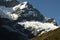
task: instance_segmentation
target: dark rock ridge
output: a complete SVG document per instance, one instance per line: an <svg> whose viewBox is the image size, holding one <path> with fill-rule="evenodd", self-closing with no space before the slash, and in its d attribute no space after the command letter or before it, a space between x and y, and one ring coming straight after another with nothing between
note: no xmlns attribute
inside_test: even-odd
<svg viewBox="0 0 60 40"><path fill-rule="evenodd" d="M34 10L29 10L26 12L22 12L20 15L22 16L19 18L17 19L21 21L27 20L25 21L34 21L32 20L37 21L43 21L44 20L44 16L38 11L37 12L35 8ZM25 9L24 11L26 11ZM26 14L27 14L27 15L26 16Z"/></svg>

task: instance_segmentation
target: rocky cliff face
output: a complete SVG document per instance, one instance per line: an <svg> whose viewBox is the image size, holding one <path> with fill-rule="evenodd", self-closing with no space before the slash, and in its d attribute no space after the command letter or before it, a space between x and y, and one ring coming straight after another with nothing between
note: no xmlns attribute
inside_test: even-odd
<svg viewBox="0 0 60 40"><path fill-rule="evenodd" d="M41 34L51 31L51 30L54 30L60 27L57 25L57 22L53 18L47 18L43 16L36 8L33 7L30 3L27 2L22 2L22 3L20 3L20 4L16 5L17 4L16 1L13 1L14 3L16 3L15 5L11 2L11 4L7 4L7 6L4 6L3 5L2 6L0 5L0 26L1 26L1 31L0 31L3 37L4 36L4 37L1 38L4 38L5 39L5 36L7 36L6 38L6 40L11 39L12 40L13 39L13 40L16 40L16 39L14 39L15 38L17 37L18 40L28 40L28 38L32 38L36 36L40 36ZM14 5L14 7L12 6L11 5ZM5 30L4 32L3 30ZM7 34L9 34L7 35ZM10 35L10 34L12 34ZM9 6L10 5L10 6ZM11 6L11 7L10 7ZM13 34L14 34L14 35ZM9 35L9 36L8 36Z"/></svg>
<svg viewBox="0 0 60 40"><path fill-rule="evenodd" d="M10 7L14 7L14 6L19 4L20 3L16 0L0 0L0 5L3 6Z"/></svg>

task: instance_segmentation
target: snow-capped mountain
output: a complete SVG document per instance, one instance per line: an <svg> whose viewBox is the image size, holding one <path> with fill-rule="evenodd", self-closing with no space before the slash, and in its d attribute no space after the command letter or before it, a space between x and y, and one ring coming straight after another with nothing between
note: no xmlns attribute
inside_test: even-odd
<svg viewBox="0 0 60 40"><path fill-rule="evenodd" d="M7 18L11 20L17 20L19 18L17 17L22 17L22 19L25 18L23 19L27 18L25 19L30 20L34 18L34 19L42 21L44 19L43 15L39 13L40 12L31 6L30 5L28 2L24 2L22 3L17 5L13 7L10 7L0 6L0 13L2 14L0 14L2 18ZM37 13L38 13L38 14L37 15ZM26 18L26 16L27 16L27 17ZM33 17L30 17L31 16ZM28 19L29 18L31 19ZM39 18L40 18L40 19L39 20Z"/></svg>
<svg viewBox="0 0 60 40"><path fill-rule="evenodd" d="M13 6L13 7L9 7L9 6L7 7L4 5L4 6L0 5L0 25L4 27L5 26L7 29L11 30L12 28L15 31L19 33L22 33L23 35L27 35L27 36L32 38L33 36L40 36L42 34L46 32L51 31L51 30L54 30L60 27L57 25L57 22L53 18L48 18L43 16L36 8L35 8L30 4L28 2L22 2L22 3L20 3L20 4L16 5ZM6 21L6 19L9 19ZM3 24L1 25L1 23ZM12 4L9 4L12 5ZM7 22L7 21L9 21ZM32 35L34 35L32 36ZM11 3L11 2L10 2ZM5 21L5 22L4 21ZM2 22L3 22L3 23ZM7 27L8 26L8 27ZM10 28L9 28L10 27Z"/></svg>

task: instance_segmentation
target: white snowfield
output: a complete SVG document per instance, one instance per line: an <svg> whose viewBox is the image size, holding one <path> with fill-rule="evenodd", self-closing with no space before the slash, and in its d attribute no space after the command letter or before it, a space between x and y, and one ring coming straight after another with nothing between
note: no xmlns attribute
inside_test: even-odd
<svg viewBox="0 0 60 40"><path fill-rule="evenodd" d="M37 35L40 31L40 34L42 34L49 31L53 30L57 28L58 28L60 27L53 25L55 24L49 23L44 23L36 21L28 21L24 22L19 22L17 23L21 25L25 27L24 28L30 31L35 35Z"/></svg>

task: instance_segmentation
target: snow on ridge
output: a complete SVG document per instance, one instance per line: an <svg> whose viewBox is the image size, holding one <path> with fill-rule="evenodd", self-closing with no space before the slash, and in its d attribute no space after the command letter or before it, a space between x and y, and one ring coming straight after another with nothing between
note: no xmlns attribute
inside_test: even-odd
<svg viewBox="0 0 60 40"><path fill-rule="evenodd" d="M36 21L28 21L24 22L19 22L17 23L23 26L24 24L25 29L29 30L30 31L35 35L36 34L37 35L40 31L41 33L39 34L42 34L49 31L53 30L57 28L58 28L60 27L53 25L55 24L49 23L44 23ZM30 28L31 28L31 29L30 30ZM33 31L32 32L32 30L33 30ZM34 33L35 32L37 33Z"/></svg>
<svg viewBox="0 0 60 40"><path fill-rule="evenodd" d="M29 2L25 1L27 2L23 2L18 5L14 6L13 9L13 10L17 10L18 8L21 9L27 8L27 3Z"/></svg>

